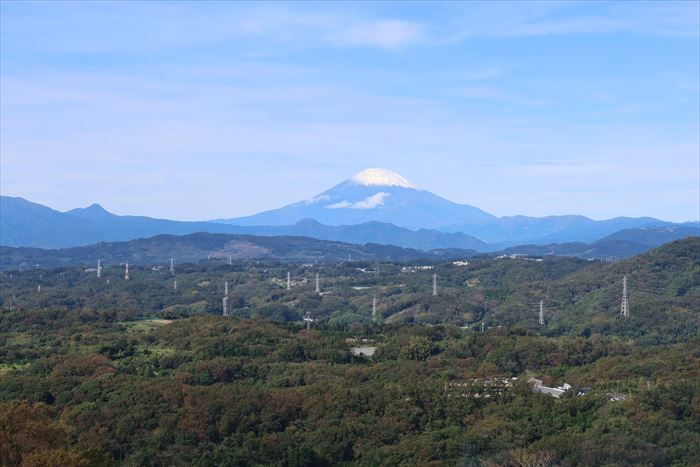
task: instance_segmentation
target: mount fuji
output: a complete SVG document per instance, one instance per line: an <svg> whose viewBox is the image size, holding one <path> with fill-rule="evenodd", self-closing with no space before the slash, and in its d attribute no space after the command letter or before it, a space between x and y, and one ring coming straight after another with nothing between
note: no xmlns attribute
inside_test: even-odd
<svg viewBox="0 0 700 467"><path fill-rule="evenodd" d="M266 225L270 226L289 225L304 219L313 219L326 225L351 225L375 221L389 223L410 229L436 229L445 230L456 224L484 224L496 221L496 217L470 205L457 204L424 190L395 172L387 169L371 168L357 173L349 179L311 198L273 210L263 212L247 217L213 221L223 223L244 226L255 226Z"/></svg>
<svg viewBox="0 0 700 467"><path fill-rule="evenodd" d="M389 223L410 230L428 229L452 233L459 232L499 247L528 243L543 244L561 242L591 242L623 229L675 225L650 217L631 218L621 217L601 221L578 215L549 216L540 218L524 216L497 217L473 206L455 203L427 191L389 169L371 168L362 171L330 189L308 199L276 209L246 217L211 221L236 226L288 226L309 218L328 226L348 226L373 222ZM684 225L697 228L697 222L691 222Z"/></svg>

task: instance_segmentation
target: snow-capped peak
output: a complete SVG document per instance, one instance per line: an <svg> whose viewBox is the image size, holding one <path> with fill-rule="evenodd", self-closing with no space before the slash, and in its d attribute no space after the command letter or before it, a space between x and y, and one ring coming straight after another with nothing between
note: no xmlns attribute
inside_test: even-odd
<svg viewBox="0 0 700 467"><path fill-rule="evenodd" d="M395 186L420 190L420 188L392 170L379 168L370 168L359 172L349 179L350 181L361 185L370 186Z"/></svg>

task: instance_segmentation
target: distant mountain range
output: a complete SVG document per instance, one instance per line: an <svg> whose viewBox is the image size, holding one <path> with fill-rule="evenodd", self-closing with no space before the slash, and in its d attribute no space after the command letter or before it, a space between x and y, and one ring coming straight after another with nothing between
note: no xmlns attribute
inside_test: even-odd
<svg viewBox="0 0 700 467"><path fill-rule="evenodd" d="M446 250L426 251L374 244L357 245L302 237L279 236L271 237L229 234L196 233L182 236L164 235L124 242L113 242L62 249L47 249L0 246L0 268L5 270L26 267L94 266L99 258L105 266L128 262L135 265L167 265L171 256L179 263L192 263L207 259L227 261L229 256L234 260L272 260L302 262L336 262L350 260L412 261L421 259L438 260L456 257L472 257L478 253L473 250Z"/></svg>
<svg viewBox="0 0 700 467"><path fill-rule="evenodd" d="M638 255L664 244L688 237L695 237L700 236L700 232L697 227L677 226L665 226L663 227L646 227L634 229L625 229L605 237L595 242L589 243L576 242L542 245L521 245L507 248L500 252L507 255L520 254L534 256L556 255L561 256L573 256L588 259L594 259L599 258L609 260L620 259Z"/></svg>
<svg viewBox="0 0 700 467"><path fill-rule="evenodd" d="M392 245L408 248L413 248L427 251L438 248L472 249L478 251L488 251L490 246L477 238L458 232L449 233L431 229L408 230L389 223L371 221L355 225L331 226L322 224L312 219L304 219L292 225L284 226L231 226L238 233L269 236L289 235L310 237L325 240L331 240L357 244L374 243Z"/></svg>
<svg viewBox="0 0 700 467"><path fill-rule="evenodd" d="M466 259L482 254L472 249L446 248L426 251L372 243L361 245L303 237L283 236L263 236L228 234L196 233L182 236L163 235L123 242L112 242L62 249L47 249L0 246L0 269L4 270L25 267L93 266L98 258L106 265L118 264L125 261L137 265L167 265L169 258L176 258L178 263L192 263L207 259L225 261L230 257L235 260L270 260L304 262L335 262L348 260L397 261ZM581 243L571 243L544 245L523 245L489 253L489 255L572 256L584 259L619 259L643 253L665 243L686 237L697 236L697 231L687 227L633 229L619 232L591 244Z"/></svg>
<svg viewBox="0 0 700 467"><path fill-rule="evenodd" d="M93 244L104 241L112 241L129 240L163 234L175 234L179 235L203 231L215 233L231 231L224 225L202 222L187 222L173 221L137 216L118 216L110 213L97 204L63 213L42 205L21 198L1 196L0 201L0 244L8 246L26 246L46 248L60 248Z"/></svg>
<svg viewBox="0 0 700 467"><path fill-rule="evenodd" d="M629 245L617 244L629 251L636 251L650 243L640 242L636 235L649 236L652 231L659 237L656 245L675 239L675 228L685 228L681 232L698 234L699 223L675 224L652 218L619 218L597 221L581 216L554 216L539 218L520 216L498 218L472 206L457 204L423 190L399 175L386 169L368 169L324 192L307 200L245 218L197 222L176 221L139 216L121 216L110 213L97 204L63 212L16 197L0 196L0 245L20 247L63 248L106 242L124 241L164 234L183 235L199 232L277 236L283 235L300 236L357 244L374 243L424 250L445 249L467 249L485 252L527 243L549 248L550 244L570 243L589 244L619 231L644 228L646 232L624 233L616 240L637 242Z"/></svg>
<svg viewBox="0 0 700 467"><path fill-rule="evenodd" d="M449 233L426 229L414 231L387 223L373 222L347 226L328 226L307 218L288 226L239 226L208 222L182 222L136 216L118 216L95 204L85 208L71 210L63 213L20 198L2 196L0 200L0 245L20 247L25 246L43 248L63 248L95 244L99 242L124 241L164 234L183 235L197 232L246 234L272 236L288 235L301 236L359 244L374 243L426 250L437 248L464 248L482 251L488 249L488 245L476 238L460 233Z"/></svg>

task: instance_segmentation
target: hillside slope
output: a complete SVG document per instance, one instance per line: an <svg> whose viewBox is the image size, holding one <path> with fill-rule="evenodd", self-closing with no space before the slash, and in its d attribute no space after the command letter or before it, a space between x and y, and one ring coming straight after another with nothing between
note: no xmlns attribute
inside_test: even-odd
<svg viewBox="0 0 700 467"><path fill-rule="evenodd" d="M518 263L507 269L499 283L501 287L510 278L511 284L495 299L488 302L491 311L490 320L502 324L525 323L536 328L538 302L543 299L547 324L541 331L547 334L556 335L572 333L586 335L597 333L619 335L633 338L650 339L651 343L662 341L686 340L697 334L700 315L700 237L690 237L669 243L640 255L615 263L592 262L556 279L530 275L529 281L523 279L521 270L539 271L546 264L523 260L503 260L503 262ZM627 280L630 309L630 318L620 317L620 311L624 276ZM476 275L485 284L494 273L492 266Z"/></svg>
<svg viewBox="0 0 700 467"><path fill-rule="evenodd" d="M272 259L284 261L323 262L343 261L349 259L384 260L389 259L399 261L422 259L439 259L447 257L468 257L477 253L472 250L451 250L446 253L434 253L379 244L354 245L345 243L290 236L268 237L246 235L198 233L181 236L162 235L125 242L100 243L88 246L53 250L26 248L0 247L0 268L6 269L39 265L45 267L76 265L94 266L98 258L106 265L128 261L133 264L147 265L154 264L166 264L172 256L178 263L195 262L208 258L227 260L230 254L232 259Z"/></svg>

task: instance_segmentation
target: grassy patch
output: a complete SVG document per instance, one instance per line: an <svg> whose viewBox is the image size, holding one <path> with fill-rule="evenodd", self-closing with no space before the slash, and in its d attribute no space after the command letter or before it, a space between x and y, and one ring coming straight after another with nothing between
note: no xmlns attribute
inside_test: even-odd
<svg viewBox="0 0 700 467"><path fill-rule="evenodd" d="M139 319L141 320L128 321L123 323L127 328L129 332L149 332L153 330L168 324L174 320L166 319Z"/></svg>
<svg viewBox="0 0 700 467"><path fill-rule="evenodd" d="M13 370L19 370L27 367L31 363L0 363L0 375Z"/></svg>

